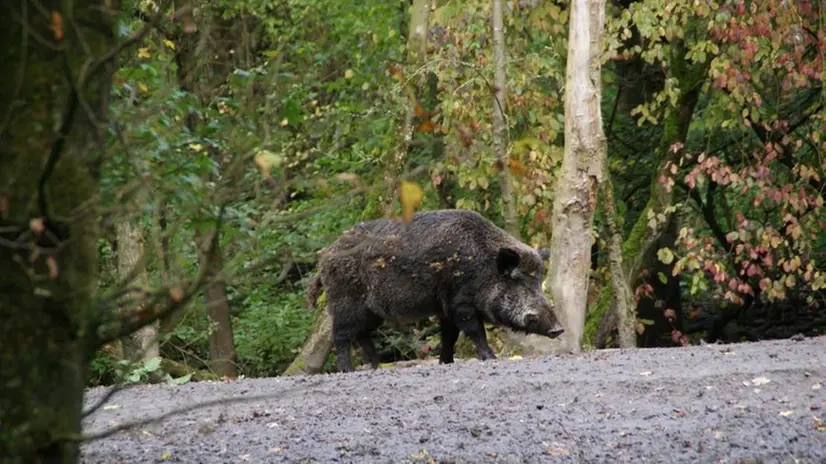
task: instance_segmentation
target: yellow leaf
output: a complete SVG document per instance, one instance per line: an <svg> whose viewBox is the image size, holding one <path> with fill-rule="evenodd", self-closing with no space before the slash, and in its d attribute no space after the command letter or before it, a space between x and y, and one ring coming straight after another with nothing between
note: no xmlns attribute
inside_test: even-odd
<svg viewBox="0 0 826 464"><path fill-rule="evenodd" d="M165 46L172 50L176 50L176 45L171 40L167 39L166 38L163 42Z"/></svg>
<svg viewBox="0 0 826 464"><path fill-rule="evenodd" d="M137 85L140 91L144 92L148 92L149 89L148 88L144 83L138 83L138 85Z"/></svg>
<svg viewBox="0 0 826 464"><path fill-rule="evenodd" d="M55 40L60 41L64 38L64 32L63 19L59 12L53 10L51 14L50 25L50 29L52 30Z"/></svg>
<svg viewBox="0 0 826 464"><path fill-rule="evenodd" d="M402 214L405 222L409 222L412 218L416 209L420 204L423 199L423 193L420 187L415 183L407 181L402 181L400 188L400 199L402 206Z"/></svg>
<svg viewBox="0 0 826 464"><path fill-rule="evenodd" d="M137 56L140 58L147 59L151 58L151 54L148 47L143 47L138 50L138 52Z"/></svg>
<svg viewBox="0 0 826 464"><path fill-rule="evenodd" d="M190 143L189 148L195 151L200 151L203 149L203 145L199 144L191 144Z"/></svg>
<svg viewBox="0 0 826 464"><path fill-rule="evenodd" d="M279 156L267 150L262 150L256 154L254 161L258 166L261 172L264 177L269 177L270 170L274 167L279 165L282 163L283 159Z"/></svg>
<svg viewBox="0 0 826 464"><path fill-rule="evenodd" d="M177 287L173 288L169 290L169 295L173 302L178 303L182 301L185 295L184 296L184 292L181 288Z"/></svg>
<svg viewBox="0 0 826 464"><path fill-rule="evenodd" d="M57 279L58 275L58 265L56 260L53 256L49 256L46 261L49 272L49 277L52 279Z"/></svg>

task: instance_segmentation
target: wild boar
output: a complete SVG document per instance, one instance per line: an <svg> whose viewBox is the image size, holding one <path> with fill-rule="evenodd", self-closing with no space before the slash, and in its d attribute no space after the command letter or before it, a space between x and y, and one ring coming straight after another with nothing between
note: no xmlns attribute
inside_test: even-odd
<svg viewBox="0 0 826 464"><path fill-rule="evenodd" d="M439 363L452 363L455 344L461 331L473 341L480 360L496 358L486 339L485 321L523 332L555 338L564 332L542 290L546 256L521 242L476 212L455 209L418 212L407 225L402 221L382 219L360 223L344 233L332 244L319 252L319 272L309 283L307 298L308 307L313 308L322 290L326 291L327 309L333 318L333 345L336 351L336 367L341 372L352 371L350 348L353 343L360 346L363 358L376 368L379 360L372 340L373 333L384 321L402 323L438 316L442 341Z"/></svg>

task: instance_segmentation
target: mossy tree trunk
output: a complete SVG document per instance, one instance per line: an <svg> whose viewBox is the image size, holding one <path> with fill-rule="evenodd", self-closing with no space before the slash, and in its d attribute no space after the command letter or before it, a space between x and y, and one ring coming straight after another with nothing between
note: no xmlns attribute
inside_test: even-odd
<svg viewBox="0 0 826 464"><path fill-rule="evenodd" d="M311 334L302 347L301 351L288 368L281 374L287 376L305 374L315 374L321 372L329 357L332 347L332 317L324 308L317 315ZM327 300L323 297L320 299L324 307L323 302Z"/></svg>
<svg viewBox="0 0 826 464"><path fill-rule="evenodd" d="M79 459L79 441L60 439L80 433L83 397L98 322L102 309L92 301L97 282L97 210L98 176L103 124L107 113L110 82L118 46L105 2L93 0L66 2L43 0L36 6L28 2L3 2L0 11L0 49L4 70L0 77L0 283L0 461L10 463L73 463Z"/></svg>
<svg viewBox="0 0 826 464"><path fill-rule="evenodd" d="M636 319L635 314L635 304L629 280L625 274L622 252L622 237L617 222L612 182L607 177L602 186L603 211L608 237L608 258L611 277L610 282L613 295L613 302L618 322L618 339L620 348L632 348L637 346L635 326Z"/></svg>
<svg viewBox="0 0 826 464"><path fill-rule="evenodd" d="M670 222L674 203L674 192L657 180L680 154L673 146L685 143L701 89L701 84L706 74L708 63L692 63L685 60L686 46L682 39L675 39L670 46L669 73L668 77L676 82L678 95L675 105L667 110L663 125L663 130L658 149L659 160L657 169L651 177L649 200L622 246L622 251L624 274L631 286ZM611 315L610 307L613 299L611 286L606 286L596 308L589 315L585 331L587 339L595 336L601 323ZM614 323L609 325L616 327L617 319L613 318ZM697 28L696 23L688 26Z"/></svg>

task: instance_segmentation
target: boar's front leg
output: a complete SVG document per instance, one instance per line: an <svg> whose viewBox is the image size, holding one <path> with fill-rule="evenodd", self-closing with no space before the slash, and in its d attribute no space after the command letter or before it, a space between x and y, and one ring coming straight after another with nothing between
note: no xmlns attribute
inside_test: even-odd
<svg viewBox="0 0 826 464"><path fill-rule="evenodd" d="M482 320L473 306L463 306L458 306L453 315L453 318L458 329L469 337L475 345L477 350L477 358L481 360L496 359L495 355L487 342L486 333Z"/></svg>
<svg viewBox="0 0 826 464"><path fill-rule="evenodd" d="M454 362L454 355L455 343L457 342L459 334L459 329L453 321L448 317L443 315L439 318L441 333L441 348L439 360L440 364L448 364Z"/></svg>

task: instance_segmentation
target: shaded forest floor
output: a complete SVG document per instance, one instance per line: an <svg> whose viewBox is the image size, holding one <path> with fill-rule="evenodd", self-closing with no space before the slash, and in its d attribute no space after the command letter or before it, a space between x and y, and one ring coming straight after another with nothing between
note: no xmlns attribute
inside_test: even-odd
<svg viewBox="0 0 826 464"><path fill-rule="evenodd" d="M248 379L232 382L199 382L179 386L155 385L123 390L85 421L85 433L92 434L116 425L153 417L196 403L221 399L250 400L196 409L85 444L83 461L90 463L147 462L434 462L501 463L566 462L700 462L751 463L788 462L818 463L826 461L826 336L798 341L786 340L755 343L625 351L614 350L536 359L461 362L454 365L428 365L409 368L291 378ZM89 406L106 393L105 387L89 390L86 401Z"/></svg>

